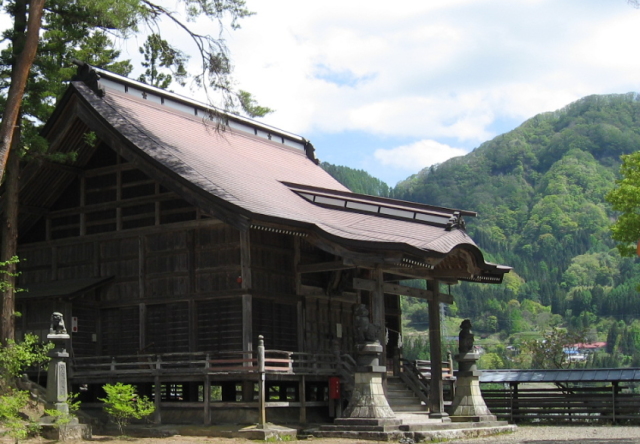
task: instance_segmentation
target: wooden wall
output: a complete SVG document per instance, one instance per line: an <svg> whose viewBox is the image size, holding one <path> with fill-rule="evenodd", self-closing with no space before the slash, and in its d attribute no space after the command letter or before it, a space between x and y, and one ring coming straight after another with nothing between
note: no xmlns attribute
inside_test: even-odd
<svg viewBox="0 0 640 444"><path fill-rule="evenodd" d="M258 335L264 335L268 348L286 350L329 351L337 344L344 350L350 350L353 299L297 294L301 284L325 288L334 277L331 273L310 274L301 279L296 273L296 262L312 263L336 260L335 256L322 251L296 236L264 227L250 230L249 236L242 236L237 229L206 216L173 193L135 168L104 145L100 145L85 169L60 196L47 214L21 237L19 253L21 259L19 285L64 281L86 278L114 277L105 286L73 299L66 307L65 317L78 316L80 330L72 336L76 356L226 350L243 350L256 343ZM45 304L25 302L25 328L45 329L54 304L62 301L49 301Z"/></svg>

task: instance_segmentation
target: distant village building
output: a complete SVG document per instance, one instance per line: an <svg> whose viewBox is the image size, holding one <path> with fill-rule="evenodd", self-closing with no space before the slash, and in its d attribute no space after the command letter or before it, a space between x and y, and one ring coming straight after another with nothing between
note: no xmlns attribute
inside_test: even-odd
<svg viewBox="0 0 640 444"><path fill-rule="evenodd" d="M430 322L439 326L439 303L453 303L452 296L440 292L440 283L455 284L462 280L497 285L511 268L489 263L464 229L464 217L475 217L475 213L352 193L319 167L313 147L305 138L236 116L220 113L202 104L84 64L42 131L54 153L77 153L73 165L47 161L29 164L22 173L19 223L20 287L29 290L18 294L18 333L33 332L46 336L52 311L62 312L70 327L70 381L88 409L98 400L101 384L116 381L135 383L141 392L154 398L159 409L155 420L171 414L174 422L241 422L255 415L256 352L259 334L266 339L269 419L295 409L303 420L310 414L325 419L329 413L329 377L340 378L345 388L352 373L347 356L354 352L354 306L365 304L383 349L389 374L399 371L401 325L400 294L429 300ZM433 372L432 414L442 410L440 328L435 327L431 335ZM426 290L403 286L406 279L426 280Z"/></svg>

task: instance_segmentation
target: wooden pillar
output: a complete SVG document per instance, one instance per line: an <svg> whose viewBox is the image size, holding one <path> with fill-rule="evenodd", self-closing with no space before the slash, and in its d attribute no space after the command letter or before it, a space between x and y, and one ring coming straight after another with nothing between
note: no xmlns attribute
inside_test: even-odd
<svg viewBox="0 0 640 444"><path fill-rule="evenodd" d="M430 417L437 418L449 417L444 410L442 368L441 327L439 295L439 282L436 280L427 280L427 290L432 292L433 298L428 302L429 325L430 352L431 368L430 403Z"/></svg>
<svg viewBox="0 0 640 444"><path fill-rule="evenodd" d="M250 234L249 229L240 232L240 244L241 288L249 291L251 288L251 268L250 245ZM252 295L248 293L242 295L242 337L243 351L251 352L253 350L252 343L253 332L252 329ZM250 355L246 355L245 358L250 358Z"/></svg>
<svg viewBox="0 0 640 444"><path fill-rule="evenodd" d="M252 296L249 294L243 294L242 297L242 337L243 351L248 352L253 352L252 342L252 338L253 334L252 329Z"/></svg>
<svg viewBox="0 0 640 444"><path fill-rule="evenodd" d="M374 289L371 293L371 308L370 306L373 324L381 327L378 339L383 348L383 352L382 354L383 360L379 365L386 365L386 347L385 340L386 336L385 323L385 313L383 283L383 271L379 268L372 271L372 278L375 283Z"/></svg>
<svg viewBox="0 0 640 444"><path fill-rule="evenodd" d="M616 407L617 399L618 385L618 381L613 381L612 384L612 424L616 424L617 421L616 416Z"/></svg>
<svg viewBox="0 0 640 444"><path fill-rule="evenodd" d="M154 424L159 425L161 424L161 404L162 392L161 388L160 377L156 376L154 379L154 404L155 408L154 413Z"/></svg>
<svg viewBox="0 0 640 444"><path fill-rule="evenodd" d="M210 378L208 374L205 377L203 389L204 414L203 422L205 426L211 425L210 403L211 387ZM209 355L207 355L207 362L209 359ZM208 361L207 366L208 368Z"/></svg>
<svg viewBox="0 0 640 444"><path fill-rule="evenodd" d="M147 342L146 341L146 318L147 308L145 303L140 303L139 306L139 353L146 353Z"/></svg>
<svg viewBox="0 0 640 444"><path fill-rule="evenodd" d="M306 424L307 420L306 401L306 380L304 375L301 375L299 383L299 388L298 392L300 405L300 413L299 420L300 424Z"/></svg>
<svg viewBox="0 0 640 444"><path fill-rule="evenodd" d="M264 339L262 335L260 335L258 341L258 363L259 385L259 415L258 428L265 428L266 422L266 395L265 391L266 387L265 360L265 352Z"/></svg>
<svg viewBox="0 0 640 444"><path fill-rule="evenodd" d="M251 289L252 285L251 280L251 266L250 243L250 231L251 230L247 229L240 232L240 250L241 255L240 259L241 273L241 288L246 289Z"/></svg>

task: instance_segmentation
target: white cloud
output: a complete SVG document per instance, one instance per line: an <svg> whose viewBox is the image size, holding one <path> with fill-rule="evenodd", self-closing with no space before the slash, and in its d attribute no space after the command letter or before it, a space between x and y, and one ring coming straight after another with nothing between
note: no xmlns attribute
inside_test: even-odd
<svg viewBox="0 0 640 444"><path fill-rule="evenodd" d="M415 172L432 165L439 164L453 157L461 156L467 154L467 150L452 147L433 140L421 140L414 143L397 147L390 149L377 149L374 153L374 158L385 167L397 168L411 172Z"/></svg>
<svg viewBox="0 0 640 444"><path fill-rule="evenodd" d="M407 1L395 8L384 2L327 0L320 3L295 0L275 0L268 2L249 2L258 14L244 21L242 29L231 34L229 41L236 64L236 75L242 87L253 92L260 101L277 110L268 120L278 126L302 133L321 132L362 131L381 135L435 139L444 137L479 143L495 135L490 128L495 119L509 117L523 120L543 111L550 111L588 94L608 92L623 92L640 89L635 42L640 41L640 13L622 1L619 5L600 1L538 0L515 2L511 0ZM363 81L333 81L330 75L318 75L318 66L349 79L367 79Z"/></svg>
<svg viewBox="0 0 640 444"><path fill-rule="evenodd" d="M452 146L470 149L538 113L557 109L588 94L640 92L640 63L635 42L640 41L640 10L631 7L623 0L608 3L600 0L410 0L396 4L367 0L308 2L297 0L248 0L248 7L258 14L241 21L242 29L224 34L235 66L235 76L238 86L251 92L260 103L277 111L263 119L273 125L312 138L329 133L331 142L324 143L318 156L331 162L365 169L391 184L406 174L465 152ZM406 144L390 150L374 149L390 146L390 141ZM335 143L344 134L346 142ZM138 43L130 54L136 55ZM185 38L176 32L176 40ZM364 134L359 141L353 135Z"/></svg>

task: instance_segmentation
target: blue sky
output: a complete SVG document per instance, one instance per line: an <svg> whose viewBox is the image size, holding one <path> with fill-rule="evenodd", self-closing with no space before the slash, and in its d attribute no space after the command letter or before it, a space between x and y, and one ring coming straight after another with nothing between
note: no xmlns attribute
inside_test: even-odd
<svg viewBox="0 0 640 444"><path fill-rule="evenodd" d="M302 135L313 142L320 160L364 170L392 185L428 166L467 153L485 141L514 128L537 113L556 110L586 95L640 91L640 11L623 0L406 0L397 3L377 0L324 0L320 2L297 0L247 0L247 6L257 14L241 21L241 29L222 34L231 50L237 87L252 92L260 103L277 110L263 119L266 123ZM126 43L130 49L122 55L136 59L142 37ZM209 31L212 24L203 24L202 30ZM186 93L198 99L198 93Z"/></svg>
<svg viewBox="0 0 640 444"><path fill-rule="evenodd" d="M640 12L621 0L424 0L393 2L351 0L312 2L296 0L248 0L247 5L257 14L243 21L242 28L227 35L235 65L235 75L239 86L252 92L260 102L277 110L264 121L302 135L313 142L319 159L364 170L392 185L427 166L467 152L495 136L512 129L537 113L558 109L588 94L640 92Z"/></svg>

